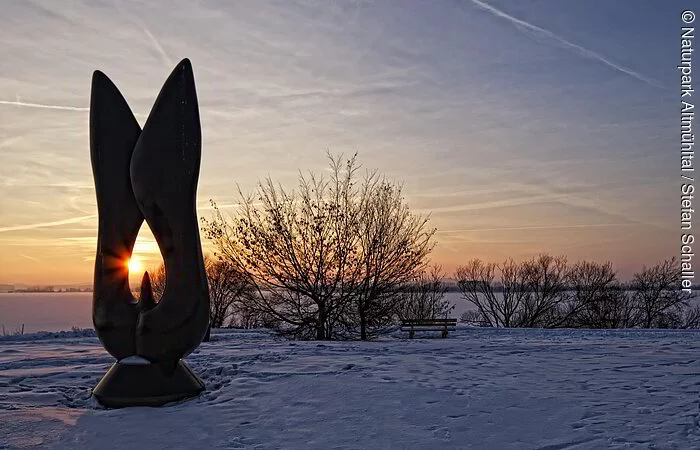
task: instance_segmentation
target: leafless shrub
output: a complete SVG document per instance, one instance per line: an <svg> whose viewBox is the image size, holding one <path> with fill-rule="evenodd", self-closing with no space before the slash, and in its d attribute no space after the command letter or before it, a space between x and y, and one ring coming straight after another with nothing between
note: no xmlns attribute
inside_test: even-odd
<svg viewBox="0 0 700 450"><path fill-rule="evenodd" d="M490 326L479 311L467 311L463 313L460 317L460 322L475 326L482 327L486 327Z"/></svg>
<svg viewBox="0 0 700 450"><path fill-rule="evenodd" d="M568 281L569 297L564 305L560 307L559 326L595 328L617 328L630 326L634 321L634 309L618 280L611 262L601 263L586 261L580 261L569 268Z"/></svg>
<svg viewBox="0 0 700 450"><path fill-rule="evenodd" d="M259 292L245 305L257 314L272 320L282 333L302 339L322 339L345 338L356 333L364 340L370 337L395 318L400 288L424 267L426 258L432 247L431 241L434 231L427 228L427 219L412 214L404 203L400 187L371 172L358 182L358 166L354 157L343 164L341 159L330 157L330 176L300 175L297 191L288 191L269 180L259 184L255 197L241 194L242 208L230 219L224 218L214 203L214 215L211 221L204 220L203 229L222 259L243 273Z"/></svg>
<svg viewBox="0 0 700 450"><path fill-rule="evenodd" d="M648 268L644 267L642 271L635 274L632 283L632 300L639 313L639 324L642 328L665 327L669 324L669 315L678 314L677 309L688 306L688 301L693 295L683 291L680 286L681 278L681 270L677 259L673 257Z"/></svg>
<svg viewBox="0 0 700 450"><path fill-rule="evenodd" d="M151 289L152 295L153 293L153 298L156 303L159 302L165 289L165 283L166 279L165 272L165 268L162 263L148 271Z"/></svg>
<svg viewBox="0 0 700 450"><path fill-rule="evenodd" d="M259 312L254 308L250 307L247 302L236 302L233 307L233 313L231 316L227 326L233 328L249 329L258 328L277 328L277 324L273 318Z"/></svg>
<svg viewBox="0 0 700 450"><path fill-rule="evenodd" d="M481 320L486 326L501 327L548 327L625 328L635 327L683 328L700 326L700 309L688 309L688 300L693 296L680 290L680 272L676 258L672 258L636 274L631 285L626 287L621 285L611 263L598 263L586 261L568 264L565 258L543 254L518 264L509 259L501 264L488 263L475 259L458 268L455 274L462 297L476 306L478 317L472 314L464 319L472 321Z"/></svg>
<svg viewBox="0 0 700 450"><path fill-rule="evenodd" d="M521 268L524 286L528 293L523 300L518 320L523 327L555 327L561 324L560 306L567 300L567 289L568 267L566 258L562 256L555 257L547 254L541 254L521 264Z"/></svg>
<svg viewBox="0 0 700 450"><path fill-rule="evenodd" d="M353 268L349 278L354 279L352 296L356 318L353 322L359 325L360 338L364 340L382 333L395 319L403 300L403 292L408 285L410 290L417 285L426 292L432 292L433 307L440 308L440 298L444 296L443 284L439 267L434 267L428 275L424 273L426 259L432 248L431 239L435 230L427 229L427 218L412 214L403 200L401 188L372 173L365 178L361 189L358 216L358 268Z"/></svg>
<svg viewBox="0 0 700 450"><path fill-rule="evenodd" d="M454 310L454 306L444 298L448 288L444 282L444 276L440 266L432 266L429 271L425 271L419 274L412 282L405 285L401 294L401 302L398 311L400 320L415 319L423 319L446 318Z"/></svg>
<svg viewBox="0 0 700 450"><path fill-rule="evenodd" d="M4 325L2 325L2 335L5 336L17 336L24 335L24 332L25 326L23 323L20 327L12 331L8 331L6 330Z"/></svg>
<svg viewBox="0 0 700 450"><path fill-rule="evenodd" d="M208 280L210 304L210 324L212 328L220 328L235 314L237 305L245 305L249 302L249 298L256 294L255 288L248 281L247 277L242 273L226 262L209 258L205 258L205 268Z"/></svg>
<svg viewBox="0 0 700 450"><path fill-rule="evenodd" d="M696 329L700 328L700 306L696 305L686 309L684 315L682 324L680 328L691 329Z"/></svg>
<svg viewBox="0 0 700 450"><path fill-rule="evenodd" d="M493 327L511 327L518 326L524 303L529 294L526 285L525 273L522 264L517 264L511 258L499 265L492 263L485 263L479 259L473 259L463 266L458 267L455 273L459 289L463 298L476 306L481 320L487 325ZM500 272L501 293L495 291L496 279L496 272Z"/></svg>

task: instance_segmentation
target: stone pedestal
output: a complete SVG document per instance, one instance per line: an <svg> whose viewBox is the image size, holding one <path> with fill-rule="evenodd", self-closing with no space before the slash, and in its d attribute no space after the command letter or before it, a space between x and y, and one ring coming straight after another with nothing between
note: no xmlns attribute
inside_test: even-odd
<svg viewBox="0 0 700 450"><path fill-rule="evenodd" d="M109 408L117 408L131 406L160 406L164 404L185 399L200 394L205 388L204 384L182 360L170 366L158 364L153 364L139 357L131 357L115 363L104 376L93 390L93 394L100 404Z"/></svg>

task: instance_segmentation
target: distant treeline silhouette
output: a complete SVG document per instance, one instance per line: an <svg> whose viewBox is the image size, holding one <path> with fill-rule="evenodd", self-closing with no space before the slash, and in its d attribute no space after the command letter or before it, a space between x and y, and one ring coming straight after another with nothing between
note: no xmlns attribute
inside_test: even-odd
<svg viewBox="0 0 700 450"><path fill-rule="evenodd" d="M700 324L700 307L688 303L695 295L681 290L681 272L678 260L674 257L635 273L631 282L621 284L610 262L602 263L582 261L571 264L562 256L541 255L520 263L509 259L499 264L474 259L456 270L457 283L463 298L476 306L476 311L464 313L462 321L490 327L588 328L697 328ZM498 294L494 288L496 282L503 287Z"/></svg>
<svg viewBox="0 0 700 450"><path fill-rule="evenodd" d="M460 288L457 282L450 278L446 278L444 281L446 285L446 292L455 293L461 292ZM626 290L633 291L637 289L637 288L632 281L622 282L621 280L620 286ZM503 285L499 283L494 283L492 286L493 292L501 293L506 289ZM700 285L693 285L689 288L693 291L700 291ZM566 288L567 290L571 290L575 289L575 286L571 286L567 285Z"/></svg>

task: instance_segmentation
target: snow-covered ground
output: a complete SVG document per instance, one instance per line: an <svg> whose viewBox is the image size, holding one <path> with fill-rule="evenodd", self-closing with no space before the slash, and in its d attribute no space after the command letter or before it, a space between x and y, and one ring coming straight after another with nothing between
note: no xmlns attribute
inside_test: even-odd
<svg viewBox="0 0 700 450"><path fill-rule="evenodd" d="M26 335L0 339L0 448L150 448L360 448L486 448L501 449L700 448L699 402L700 380L700 334L692 332L648 331L493 330L462 328L445 339L429 335L413 340L402 339L400 333L374 342L290 342L275 337L265 330L219 330L187 360L205 382L208 390L198 398L159 408L102 409L89 394L112 361L91 331Z"/></svg>

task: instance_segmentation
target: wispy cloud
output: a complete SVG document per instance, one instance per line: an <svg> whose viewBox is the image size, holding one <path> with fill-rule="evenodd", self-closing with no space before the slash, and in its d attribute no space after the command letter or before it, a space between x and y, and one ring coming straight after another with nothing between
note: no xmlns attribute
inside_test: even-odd
<svg viewBox="0 0 700 450"><path fill-rule="evenodd" d="M0 104L5 105L22 107L43 109L60 110L67 111L88 112L90 108L86 107L79 107L63 105L55 105L47 104L35 103L20 101L14 101L0 100Z"/></svg>
<svg viewBox="0 0 700 450"><path fill-rule="evenodd" d="M580 55L600 62L620 72L633 77L652 86L659 88L666 88L660 82L645 76L633 70L615 63L603 56L593 51L572 42L550 31L525 21L512 16L499 9L479 0L470 0L473 4L497 17L501 18L510 22L520 29L542 36L549 38L568 48L577 51Z"/></svg>
<svg viewBox="0 0 700 450"><path fill-rule="evenodd" d="M425 214L429 213L434 214L462 212L484 210L527 205L549 202L560 202L564 203L567 199L567 194L548 193L544 194L504 198L483 202L468 203L439 207L434 206L422 208L416 208L414 211Z"/></svg>
<svg viewBox="0 0 700 450"><path fill-rule="evenodd" d="M141 19L140 17L128 10L122 5L116 2L115 6L119 12L129 20L136 28L140 28L147 36L152 46L156 51L162 61L168 69L171 69L174 63L172 59L163 48L159 41L151 32Z"/></svg>
<svg viewBox="0 0 700 450"><path fill-rule="evenodd" d="M150 40L154 47L161 57L166 67L170 68L173 64L172 60L165 51L159 42L147 28L143 27L143 30Z"/></svg>
<svg viewBox="0 0 700 450"><path fill-rule="evenodd" d="M573 12L553 0L537 0L523 13L503 0L443 3L439 8L429 2L355 2L340 9L324 2L206 2L147 0L73 3L43 2L9 2L0 20L0 57L5 64L0 85L0 275L41 283L52 277L89 278L96 242L96 212L89 156L89 77L91 69L103 69L121 89L142 124L175 60L185 55L194 61L202 124L202 157L197 210L201 218L212 214L207 199L214 199L225 216L240 208L236 185L246 194L268 175L286 188L295 189L297 170L319 172L326 166L325 150L349 155L358 150L363 167L378 170L392 180L405 182L405 194L412 211L431 214L431 224L440 230L441 252L489 258L538 250L566 248L572 258L612 259L617 263L646 262L672 247L673 207L668 204L671 167L662 156L673 98L670 89L657 90L661 76L655 67L665 66L673 40L657 13L669 11L667 5L640 5L633 20L621 21L621 10L604 2L584 3ZM144 224L138 249L143 260L159 260L157 245ZM22 16L33 23L32 39L23 38L27 21L13 19ZM42 260L43 271L17 252ZM55 20L66 14L81 21ZM121 33L95 33L95 28ZM588 246L572 249L573 242Z"/></svg>
<svg viewBox="0 0 700 450"><path fill-rule="evenodd" d="M19 257L20 256L26 259L30 260L34 262L40 263L41 261L35 258L25 254L21 253L19 253Z"/></svg>
<svg viewBox="0 0 700 450"><path fill-rule="evenodd" d="M76 223L95 218L98 216L95 213L90 215L82 216L73 218L56 221L48 222L43 222L30 224L5 227L0 228L0 232L5 232L25 230L48 227L58 226L68 224Z"/></svg>
<svg viewBox="0 0 700 450"><path fill-rule="evenodd" d="M634 223L609 223L605 224L585 224L563 225L528 226L506 227L488 227L464 229L438 230L437 233L442 234L473 232L511 231L534 230L565 229L587 228L608 227L630 226Z"/></svg>
<svg viewBox="0 0 700 450"><path fill-rule="evenodd" d="M67 111L80 112L89 112L89 107L79 107L63 105L57 105L37 103L32 102L0 100L0 105L4 105L20 107L40 109L55 110ZM148 114L142 113L133 112L133 115L138 118L146 118Z"/></svg>

